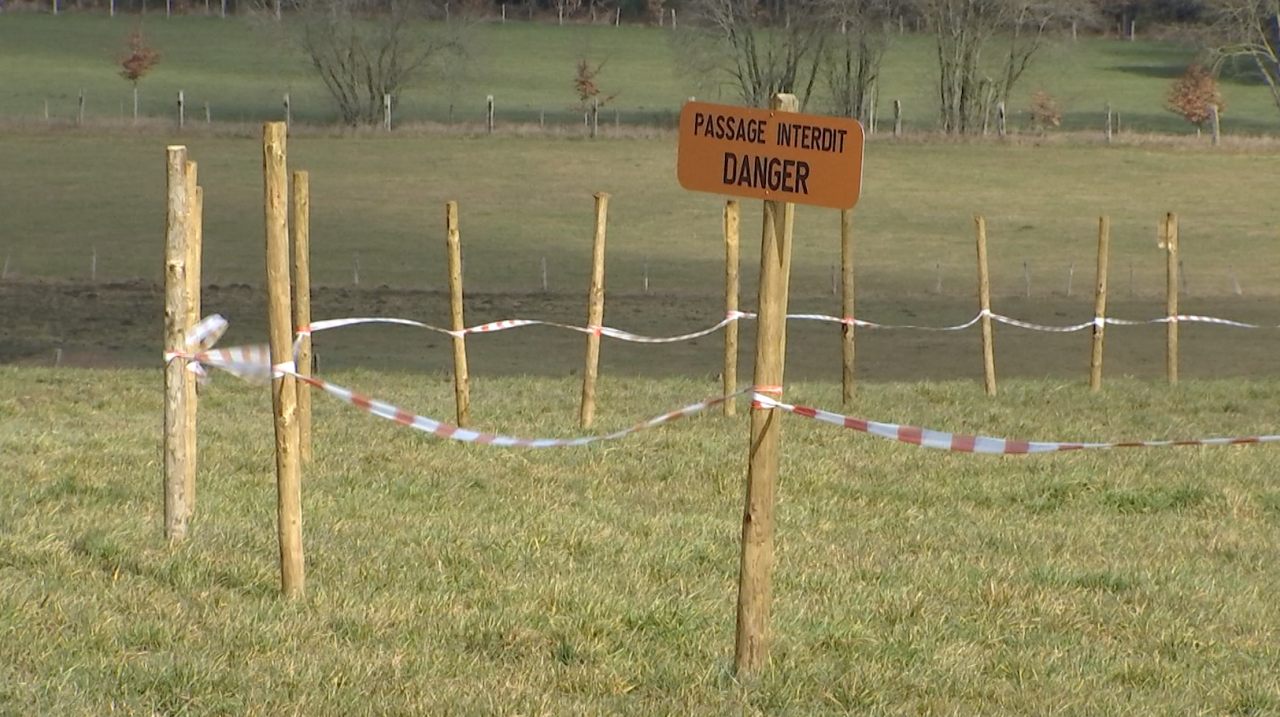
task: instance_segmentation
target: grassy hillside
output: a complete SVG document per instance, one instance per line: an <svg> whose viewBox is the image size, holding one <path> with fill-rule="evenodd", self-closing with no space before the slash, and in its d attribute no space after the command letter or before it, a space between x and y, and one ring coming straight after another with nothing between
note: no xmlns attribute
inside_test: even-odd
<svg viewBox="0 0 1280 717"><path fill-rule="evenodd" d="M428 77L407 93L399 110L400 121L449 118L452 104L457 121L481 119L486 95L495 94L500 117L508 121L536 121L540 110L547 110L550 121L573 122L575 60L583 56L608 61L598 83L607 94L619 93L614 104L628 121L666 121L688 95L735 103L732 87L677 71L670 31L658 28L536 24L515 21L480 25L471 32L471 61L448 82ZM302 57L285 42L290 29L265 20L150 17L141 22L148 40L163 52L163 63L141 84L144 113L173 117L176 91L185 90L192 115L203 116L203 104L209 103L215 120L252 122L283 116L282 95L289 91L297 120L331 123L336 117L320 84ZM140 24L138 17L64 16L6 16L0 27L0 66L7 79L0 91L0 115L42 117L45 99L54 117L74 117L78 90L85 89L89 118L118 118L132 107L129 85L115 74L125 35ZM1111 102L1125 126L1136 131L1190 132L1192 127L1162 109L1169 82L1195 57L1193 47L1168 42L1085 39L1076 42L1057 39L1023 81L1011 108L1015 127L1024 125L1030 94L1041 89L1055 95L1064 111L1064 128L1101 127L1103 104ZM896 36L884 63L881 95L887 117L894 99L903 101L908 128L934 128L936 67L929 37ZM1246 81L1227 80L1222 88L1228 109L1223 120L1227 132L1271 132L1280 124L1265 88ZM822 111L821 98L812 109Z"/></svg>

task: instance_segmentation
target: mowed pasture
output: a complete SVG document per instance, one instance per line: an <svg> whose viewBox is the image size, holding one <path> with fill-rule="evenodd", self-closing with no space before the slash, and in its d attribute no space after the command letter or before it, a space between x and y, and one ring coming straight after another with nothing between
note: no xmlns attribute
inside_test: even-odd
<svg viewBox="0 0 1280 717"><path fill-rule="evenodd" d="M459 201L470 322L521 317L583 323L593 223L592 192L611 193L606 280L606 324L651 334L676 334L714 324L723 316L722 198L686 192L675 182L673 138L586 140L511 136L303 137L290 140L289 167L310 172L316 319L373 314L445 323L444 202ZM1164 316L1165 256L1156 246L1156 224L1165 211L1178 211L1185 282L1181 311L1276 325L1280 268L1280 216L1270 200L1274 155L1266 146L1226 148L1046 144L918 144L875 141L868 145L863 198L855 213L858 315L879 323L939 325L961 323L977 312L973 215L987 217L996 311L1056 326L1091 317L1098 215L1112 217L1111 316L1144 319ZM207 311L222 311L232 322L232 342L264 338L264 254L260 141L250 137L113 135L108 137L58 133L0 137L0 204L6 219L0 251L10 263L10 280L0 285L7 316L5 360L46 363L60 347L68 365L150 365L159 349L159 281L164 204L163 153L167 142L187 143L206 192L204 270ZM863 331L860 366L870 379L914 380L971 377L978 368L977 335ZM406 329L379 327L322 335L316 339L325 365L433 371L448 368L438 337ZM795 310L840 313L831 274L839 259L839 215L834 210L797 209L792 305ZM1275 332L1194 326L1183 329L1187 377L1274 375ZM580 336L546 328L472 339L478 374L563 374L578 367ZM1057 336L1004 328L997 332L997 363L1002 376L1082 376L1088 363L1086 335ZM717 337L663 348L605 345L605 370L656 375L715 374L718 370ZM1162 328L1112 328L1109 374L1154 377L1161 372ZM793 375L813 379L838 377L838 331L831 325L796 324L792 333ZM760 212L758 203L745 202L742 234L743 307L754 307ZM542 260L546 261L549 292L542 293ZM99 283L87 282L95 254Z"/></svg>
<svg viewBox="0 0 1280 717"><path fill-rule="evenodd" d="M158 370L0 369L0 622L0 712L18 714L624 714L1274 714L1280 710L1280 657L1277 652L1280 508L1273 447L1125 450L1008 458L950 454L898 444L787 416L779 498L773 665L754 682L739 685L732 677L732 640L747 419L706 415L608 445L565 451L504 450L437 441L317 397L315 462L305 469L303 495L308 581L306 598L291 602L278 597L270 395L220 374L204 392L198 515L187 543L167 548L161 539L157 425L161 407ZM1009 436L1094 439L1275 433L1276 382L1198 381L1169 390L1133 381L1115 382L1100 396L1053 382L1011 382L989 400L975 381L865 385L855 410L884 419ZM473 412L476 424L520 435L574 436L578 386L575 380L515 378L479 382ZM714 380L639 378L602 382L599 429L607 430L717 390ZM436 416L451 413L450 382L358 371L328 377ZM799 403L836 407L840 390L831 383L792 382L786 396Z"/></svg>
<svg viewBox="0 0 1280 717"><path fill-rule="evenodd" d="M317 395L314 461L303 470L306 597L280 598L270 392L217 372L202 392L199 497L189 540L171 547L161 538L160 354L165 144L188 144L205 190L205 307L232 320L223 346L266 339L262 181L255 86L271 104L278 89L244 38L223 90L243 100L245 125L177 135L154 126L34 127L24 119L0 139L0 250L10 270L0 285L0 363L0 404L0 714L771 714L1280 714L1279 492L1273 446L1130 449L1002 458L937 452L784 415L770 668L750 682L733 678L733 635L748 419L709 413L619 441L571 450L506 450L433 439ZM378 314L446 323L443 202L459 201L470 323L516 317L584 322L594 191L611 192L605 323L661 335L704 327L723 317L722 198L685 193L675 184L675 139L659 131L593 140L421 127L387 136L298 128L289 144L290 168L310 171L315 319ZM1217 150L1192 139L1130 137L1108 148L1087 137L1020 138L1009 142L872 141L856 221L859 317L886 323L956 324L976 313L973 215L987 216L996 312L1053 325L1090 318L1098 214L1112 216L1111 316L1163 316L1164 254L1156 248L1156 221L1178 211L1186 287L1181 310L1274 325L1280 312L1280 255L1271 140L1233 140ZM1163 327L1109 328L1104 391L1086 392L1087 337L996 328L997 397L982 395L978 335L860 331L858 397L845 411L863 418L1016 439L1095 441L1277 434L1276 331L1183 326L1182 384L1162 384ZM473 426L520 437L576 437L582 335L536 327L470 338ZM317 335L321 376L437 419L453 416L448 340L401 327L365 327ZM612 431L719 392L720 336L668 347L605 342L595 431ZM841 411L837 328L794 321L789 328L786 401ZM792 310L839 313L830 273L839 256L838 213L797 210ZM0 21L0 62L12 63L13 26L103 35L108 19L67 17ZM234 26L187 19L146 25L209 54ZM743 204L743 308L753 309L761 209ZM531 38L596 36L613 28L508 28L481 29ZM102 74L82 42L40 56ZM548 88L577 51L531 60ZM753 325L744 323L740 377L750 380ZM1143 76L1148 100L1164 85L1139 71L1097 77ZM1109 43L1115 52L1155 53L1154 44ZM650 37L657 29L623 28L617 37Z"/></svg>

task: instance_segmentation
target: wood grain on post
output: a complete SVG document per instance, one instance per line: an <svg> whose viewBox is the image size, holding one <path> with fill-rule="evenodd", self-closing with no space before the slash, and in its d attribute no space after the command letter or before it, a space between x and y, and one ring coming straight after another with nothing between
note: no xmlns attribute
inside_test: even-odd
<svg viewBox="0 0 1280 717"><path fill-rule="evenodd" d="M589 294L588 326L591 330L587 338L587 342L580 413L580 426L585 429L591 426L594 418L600 344L600 328L603 322L604 299L605 245L609 194L598 192L595 196L595 227L592 254L592 270Z"/></svg>
<svg viewBox="0 0 1280 717"><path fill-rule="evenodd" d="M452 330L457 331L464 329L463 281L462 274L457 202L451 201L446 203L446 244ZM453 339L454 379L457 427L466 427L469 423L469 377L464 335L455 335Z"/></svg>
<svg viewBox="0 0 1280 717"><path fill-rule="evenodd" d="M188 161L186 182L188 202L186 268L185 274L187 291L186 300L186 332L190 332L200 320L201 302L202 216L202 204L203 194L197 180L197 166L195 162ZM185 479L185 508L189 518L195 516L196 504L196 487L198 468L198 434L197 427L198 399L196 375L188 370L185 380L187 399L185 432L188 452Z"/></svg>
<svg viewBox="0 0 1280 717"><path fill-rule="evenodd" d="M1099 218L1095 303L1095 322L1093 326L1089 384L1091 392L1101 390L1103 360L1109 252L1110 220L1109 216L1103 216Z"/></svg>
<svg viewBox="0 0 1280 717"><path fill-rule="evenodd" d="M189 209L187 180L187 150L185 146L169 146L166 150L167 201L164 279L165 291L163 349L168 354L186 351L185 341L187 318L187 287L186 270ZM186 427L187 405L186 377L189 373L184 359L166 360L164 376L163 447L164 536L170 541L182 541L187 535L186 481L188 456Z"/></svg>
<svg viewBox="0 0 1280 717"><path fill-rule="evenodd" d="M1178 266L1178 222L1176 213L1171 212L1166 215L1163 225L1164 239L1167 260L1166 269L1167 310L1166 337L1166 370L1168 381L1172 386L1178 382L1178 322L1175 318L1178 314Z"/></svg>
<svg viewBox="0 0 1280 717"><path fill-rule="evenodd" d="M301 332L302 328L309 328L311 321L311 305L309 231L310 201L309 188L309 172L296 170L293 174L293 224L294 240L294 327L300 332L298 338L297 372L303 376L311 376L313 350L311 333ZM312 461L312 398L309 384L299 381L297 387L299 458L304 464Z"/></svg>
<svg viewBox="0 0 1280 717"><path fill-rule="evenodd" d="M769 662L770 642L771 575L773 562L773 509L780 454L780 409L762 407L753 401L750 420L749 464L743 521L735 645L735 671L740 678L757 673ZM763 204L763 219L760 264L758 323L753 384L758 391L777 391L783 384L788 294L792 252L793 204L766 200ZM771 110L778 112L794 112L799 109L795 95L775 94L771 100Z"/></svg>
<svg viewBox="0 0 1280 717"><path fill-rule="evenodd" d="M844 321L842 328L842 371L843 403L847 404L852 401L855 389L855 326L853 322L855 315L855 280L854 251L852 229L852 209L841 210L841 287L842 317Z"/></svg>
<svg viewBox="0 0 1280 717"><path fill-rule="evenodd" d="M994 364L993 337L990 307L990 293L985 218L979 216L974 218L977 234L977 254L979 281L980 323L983 355L984 383L987 395L992 396L996 395L996 385Z"/></svg>
<svg viewBox="0 0 1280 717"><path fill-rule="evenodd" d="M739 272L740 265L739 252L740 208L738 200L727 200L724 211L723 232L725 243L726 260L725 299L726 318L739 310L740 283ZM723 387L724 395L728 395L737 390L737 374L739 347L739 321L735 320L727 324L725 328L724 350ZM736 412L736 399L730 399L723 404L724 416L734 416Z"/></svg>
<svg viewBox="0 0 1280 717"><path fill-rule="evenodd" d="M293 366L289 254L286 125L280 122L269 122L264 124L263 141L264 179L264 209L266 229L266 254L270 350L272 366ZM302 537L301 484L298 439L296 378L290 373L273 373L272 392L274 415L278 500L278 531L280 554L282 590L287 596L301 596L305 583Z"/></svg>

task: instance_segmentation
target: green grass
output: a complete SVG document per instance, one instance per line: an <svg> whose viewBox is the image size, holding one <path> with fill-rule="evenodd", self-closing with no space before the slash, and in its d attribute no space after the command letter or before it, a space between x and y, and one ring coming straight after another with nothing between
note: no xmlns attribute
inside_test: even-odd
<svg viewBox="0 0 1280 717"><path fill-rule="evenodd" d="M678 71L670 31L652 27L531 24L514 20L506 24L479 24L471 34L472 58L463 74L449 84L428 76L407 92L398 111L401 121L447 120L451 105L457 121L480 121L486 95L495 94L500 121L535 122L543 109L551 122L580 123L574 86L575 61L583 55L608 61L599 81L627 122L669 122L689 94L716 101L736 102L731 86ZM142 84L143 112L148 115L174 117L176 91L184 89L192 116L202 118L206 101L219 122L249 122L282 118L282 94L290 92L296 119L305 122L333 123L337 116L316 77L299 54L284 47L272 21L193 17L151 17L142 21L149 41L163 52L162 64ZM88 118L113 119L132 111L129 85L117 76L117 60L128 32L139 25L136 17L13 15L0 24L0 65L7 83L0 91L0 115L42 118L46 99L55 118L74 118L78 91L86 91ZM1126 129L1187 133L1191 126L1162 109L1169 82L1196 58L1196 47L1183 43L1090 38L1078 42L1056 39L1021 83L1010 108L1014 126L1025 129L1030 96L1039 89L1054 94L1064 112L1065 129L1100 129L1104 103L1111 102ZM936 69L932 41L927 36L894 36L884 64L880 89L888 117L892 100L903 101L907 128L925 130L936 127ZM1242 72L1223 81L1224 127L1228 133L1274 132L1277 114L1266 89ZM821 111L825 103L819 98L812 109Z"/></svg>
<svg viewBox="0 0 1280 717"><path fill-rule="evenodd" d="M204 393L198 516L187 544L167 549L160 538L158 371L0 370L0 378L0 673L0 714L352 714L1027 714L1271 714L1280 709L1275 550L1280 510L1272 447L1136 450L1014 458L954 455L904 446L787 416L777 519L773 664L754 685L737 685L731 677L733 617L747 428L745 418L703 417L608 445L572 451L520 452L439 442L317 397L316 458L303 479L308 595L295 603L277 598L269 395L220 374ZM871 418L1025 438L1095 440L1274 433L1275 382L1214 381L1187 384L1174 391L1117 381L1100 396L1043 382L1008 382L997 399L985 399L974 382L864 386L853 413ZM480 379L473 394L476 425L519 435L573 435L577 389L572 379ZM601 384L600 430L612 429L716 391L711 380L626 378ZM437 417L451 414L451 389L445 375L413 378L347 371L330 377ZM787 398L806 404L838 408L837 386L796 382Z"/></svg>

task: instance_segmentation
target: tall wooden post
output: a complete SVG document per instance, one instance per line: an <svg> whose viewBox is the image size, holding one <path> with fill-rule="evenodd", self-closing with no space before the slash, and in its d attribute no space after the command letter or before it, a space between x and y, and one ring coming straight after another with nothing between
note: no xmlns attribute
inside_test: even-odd
<svg viewBox="0 0 1280 717"><path fill-rule="evenodd" d="M457 201L449 201L446 205L446 242L452 330L459 331L465 328L463 297L463 285ZM469 379L464 335L453 336L454 380L456 407L456 419L458 427L466 427L469 423Z"/></svg>
<svg viewBox="0 0 1280 717"><path fill-rule="evenodd" d="M735 650L735 671L740 676L748 676L761 670L769 662L770 642L771 575L773 562L773 504L780 457L780 409L764 407L753 401L750 422L749 464L743 521ZM760 391L778 391L783 384L787 309L792 250L794 204L777 201L764 201L759 289L759 315L753 385ZM775 94L770 101L774 112L797 112L799 103L793 94Z"/></svg>
<svg viewBox="0 0 1280 717"><path fill-rule="evenodd" d="M1100 391L1102 383L1102 376L1107 290L1109 250L1110 220L1108 215L1099 218L1097 267L1095 298L1095 321L1093 329L1089 385L1091 391Z"/></svg>
<svg viewBox="0 0 1280 717"><path fill-rule="evenodd" d="M843 403L848 404L853 400L855 385L855 326L853 322L855 315L855 275L852 227L852 209L841 210L841 288L842 316L845 322L842 326L842 369Z"/></svg>
<svg viewBox="0 0 1280 717"><path fill-rule="evenodd" d="M739 310L740 283L739 274L740 263L739 249L740 209L738 200L728 200L724 208L723 227L726 256L725 302L726 318ZM739 321L734 320L727 324L725 330L723 381L724 395L728 395L737 390L737 374L739 346ZM723 409L725 416L734 416L736 412L736 398L724 402Z"/></svg>
<svg viewBox="0 0 1280 717"><path fill-rule="evenodd" d="M605 246L609 194L598 192L595 196L595 226L592 255L592 270L589 297L588 326L592 331L588 335L584 371L580 416L581 428L590 428L594 418L600 343L600 328L603 324L604 296Z"/></svg>
<svg viewBox="0 0 1280 717"><path fill-rule="evenodd" d="M975 219L977 234L977 252L979 283L980 321L983 353L984 381L986 393L990 396L996 395L992 325L990 313L990 290L987 251L985 218L978 215Z"/></svg>
<svg viewBox="0 0 1280 717"><path fill-rule="evenodd" d="M1178 382L1178 322L1175 318L1178 314L1178 269L1179 265L1178 250L1178 222L1176 213L1171 212L1166 215L1163 225L1167 263L1166 268L1167 314L1168 320L1166 327L1166 370L1168 381L1172 386Z"/></svg>
<svg viewBox="0 0 1280 717"><path fill-rule="evenodd" d="M287 173L286 124L279 122L269 122L264 124L263 143L268 309L271 363L293 371L288 217L287 212ZM272 392L274 415L278 500L278 528L282 589L287 596L301 596L305 582L302 537L300 469L298 442L296 381L292 373L273 373Z"/></svg>
<svg viewBox="0 0 1280 717"><path fill-rule="evenodd" d="M189 209L187 179L187 150L185 146L170 146L166 148L167 188L166 235L164 272L165 290L163 348L168 356L172 352L184 352L187 317L187 285L186 270ZM164 535L170 541L180 541L186 538L188 518L185 493L188 458L186 424L187 413L186 362L179 359L166 361L164 377L163 447Z"/></svg>
<svg viewBox="0 0 1280 717"><path fill-rule="evenodd" d="M294 277L294 327L299 330L311 324L311 307L309 231L310 202L309 187L309 172L296 170L293 174L293 187ZM299 381L297 385L299 456L303 464L312 461L312 398L309 384ZM310 376L312 372L313 355L312 338L309 332L299 334L297 370L301 376Z"/></svg>
<svg viewBox="0 0 1280 717"><path fill-rule="evenodd" d="M197 184L197 163L188 161L186 179L188 206L186 252L186 332L190 332L200 320L201 300L202 191ZM196 487L198 467L198 453L197 424L198 402L196 375L188 370L185 375L185 389L187 400L185 427L187 451L187 461L185 477L185 506L188 517L194 516L196 507Z"/></svg>

